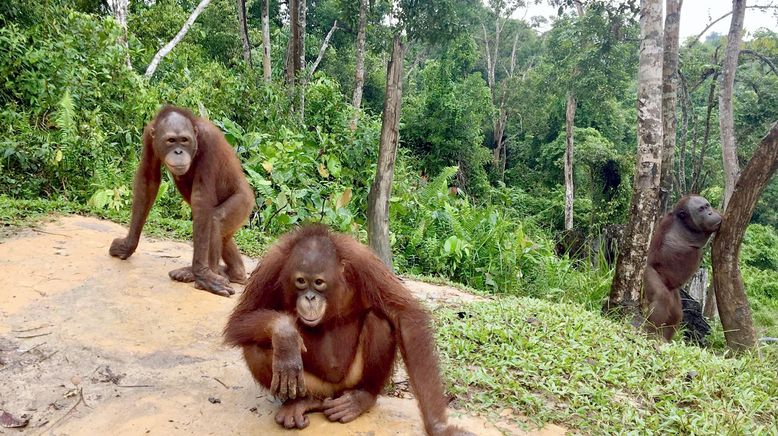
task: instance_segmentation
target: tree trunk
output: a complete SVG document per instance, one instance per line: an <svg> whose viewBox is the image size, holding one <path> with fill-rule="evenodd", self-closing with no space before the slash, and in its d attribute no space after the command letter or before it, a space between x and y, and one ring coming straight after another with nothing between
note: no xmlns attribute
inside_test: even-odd
<svg viewBox="0 0 778 436"><path fill-rule="evenodd" d="M711 320L715 318L718 314L716 306L715 291L713 282L711 281L708 288L705 301L703 307L703 314L707 319Z"/></svg>
<svg viewBox="0 0 778 436"><path fill-rule="evenodd" d="M622 313L638 315L648 248L658 210L658 192L660 179L662 136L662 73L663 53L662 0L642 0L640 21L641 39L637 92L637 104L638 146L629 225L626 237L617 261L616 269L606 309L619 309Z"/></svg>
<svg viewBox="0 0 778 436"><path fill-rule="evenodd" d="M692 193L698 193L702 190L703 178L703 169L705 154L709 144L711 124L712 111L715 105L716 77L715 74L710 86L708 95L705 125L702 144L701 142L699 156L695 158L695 146L692 150L692 158L696 159L693 163L692 183L689 191Z"/></svg>
<svg viewBox="0 0 778 436"><path fill-rule="evenodd" d="M663 130L663 139L662 158L659 195L660 197L659 214L662 215L667 212L673 188L673 158L676 146L676 102L678 71L680 14L683 0L667 0L667 7L664 34L663 86L662 116Z"/></svg>
<svg viewBox="0 0 778 436"><path fill-rule="evenodd" d="M692 277L685 286L689 295L702 305L705 303L707 294L708 282L708 274L706 268L700 268Z"/></svg>
<svg viewBox="0 0 778 436"><path fill-rule="evenodd" d="M713 242L712 252L713 280L719 314L729 348L736 352L755 346L756 340L751 313L738 263L742 241L753 212L758 201L767 184L778 168L778 122L776 122L767 135L761 141L739 178L737 182L724 214L722 224Z"/></svg>
<svg viewBox="0 0 778 436"><path fill-rule="evenodd" d="M125 62L128 68L132 68L128 44L128 32L127 21L129 0L109 0L109 6L114 17L122 30L123 34L119 41L120 44L124 47L126 55Z"/></svg>
<svg viewBox="0 0 778 436"><path fill-rule="evenodd" d="M582 1L578 0L573 0L574 5L576 9L576 11L579 17L583 16L584 12L584 7Z"/></svg>
<svg viewBox="0 0 778 436"><path fill-rule="evenodd" d="M571 91L567 96L566 111L566 145L564 157L565 204L565 230L573 230L573 209L574 199L573 164L574 140L574 123L576 107L576 98Z"/></svg>
<svg viewBox="0 0 778 436"><path fill-rule="evenodd" d="M271 69L271 57L270 52L271 48L269 18L269 0L263 0L262 11L262 24L263 46L263 68L264 78L266 82L270 82L272 78Z"/></svg>
<svg viewBox="0 0 778 436"><path fill-rule="evenodd" d="M733 12L722 71L720 78L719 101L719 118L725 185L723 210L726 210L738 178L739 169L734 134L733 105L732 101L734 82L738 60L746 5L746 0L733 0Z"/></svg>
<svg viewBox="0 0 778 436"><path fill-rule="evenodd" d="M201 0L198 5L173 39L169 42L157 52L148 67L145 73L145 78L151 78L158 66L161 60L181 41L203 10L207 7L211 0Z"/></svg>
<svg viewBox="0 0 778 436"><path fill-rule="evenodd" d="M299 63L300 67L298 71L304 71L306 67L305 50L306 21L307 15L307 9L306 0L298 0L299 27L298 49ZM299 95L298 99L299 103L300 119L304 121L305 105L305 94L306 82L305 77L301 78L302 84L299 88Z"/></svg>
<svg viewBox="0 0 778 436"><path fill-rule="evenodd" d="M361 106L364 82L365 66L366 19L367 13L367 0L360 0L356 53L355 86L352 100L352 104L356 111L354 117L351 122L351 129L354 130L357 123L359 110Z"/></svg>
<svg viewBox="0 0 778 436"><path fill-rule="evenodd" d="M238 13L239 31L242 42L242 51L243 57L248 66L252 67L251 52L251 47L249 38L246 14L246 7L245 0L236 0L236 4Z"/></svg>
<svg viewBox="0 0 778 436"><path fill-rule="evenodd" d="M296 77L301 67L300 60L300 46L299 42L300 38L299 11L299 0L289 0L288 4L290 19L290 32L289 41L287 47L285 66L286 66L286 81L288 85L294 87Z"/></svg>
<svg viewBox="0 0 778 436"><path fill-rule="evenodd" d="M389 201L391 194L391 187L399 137L399 124L402 100L402 77L404 54L404 46L400 39L400 34L394 34L391 56L387 69L387 80L382 119L379 154L375 177L368 196L368 208L367 212L368 228L368 244L384 262L387 266L392 267L392 256L389 238Z"/></svg>

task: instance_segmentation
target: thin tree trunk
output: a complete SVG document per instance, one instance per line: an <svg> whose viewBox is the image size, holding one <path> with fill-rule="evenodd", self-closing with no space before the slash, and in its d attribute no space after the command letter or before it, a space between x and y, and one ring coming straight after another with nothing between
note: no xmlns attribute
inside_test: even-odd
<svg viewBox="0 0 778 436"><path fill-rule="evenodd" d="M125 63L130 70L132 67L129 51L128 40L128 32L127 21L129 0L109 0L109 5L113 15L122 30L122 37L118 40L125 50L126 56Z"/></svg>
<svg viewBox="0 0 778 436"><path fill-rule="evenodd" d="M694 164L692 182L690 190L691 193L699 193L702 189L703 172L704 159L707 148L709 144L712 113L716 101L715 97L716 83L716 75L714 75L709 91L707 102L705 128L703 136L703 140L701 144L699 156ZM691 153L693 157L696 152L696 146Z"/></svg>
<svg viewBox="0 0 778 436"><path fill-rule="evenodd" d="M573 2L576 9L576 11L579 17L583 16L584 12L584 7L582 1L578 0L574 0Z"/></svg>
<svg viewBox="0 0 778 436"><path fill-rule="evenodd" d="M355 86L352 99L352 105L356 110L353 118L351 122L351 129L355 130L357 124L362 98L364 82L365 66L365 52L366 32L367 10L367 0L360 0L359 16L357 38L356 55Z"/></svg>
<svg viewBox="0 0 778 436"><path fill-rule="evenodd" d="M714 239L712 251L713 278L718 309L728 346L731 350L738 351L753 347L756 341L751 313L738 263L742 241L753 212L760 197L766 186L778 168L778 122L776 122L768 133L761 141L739 178L724 214L722 224Z"/></svg>
<svg viewBox="0 0 778 436"><path fill-rule="evenodd" d="M660 183L660 199L659 214L662 215L667 212L672 192L673 159L676 146L676 102L678 70L680 16L683 0L666 0L667 7L664 31L663 89L662 113L663 131L663 141Z"/></svg>
<svg viewBox="0 0 778 436"><path fill-rule="evenodd" d="M502 146L504 130L504 126L502 122L502 116L503 108L498 99L495 78L495 69L497 64L499 52L499 46L501 30L499 12L497 12L495 23L495 32L494 47L490 46L486 26L482 24L484 39L487 68L487 83L489 87L493 105L498 107L498 111L493 117L493 138L495 147L493 150L493 165L495 169L500 169L500 161L502 154Z"/></svg>
<svg viewBox="0 0 778 436"><path fill-rule="evenodd" d="M648 248L658 210L658 194L661 166L662 130L662 73L663 53L662 0L641 0L641 14L640 23L641 39L637 95L638 146L635 178L633 188L630 222L625 240L617 261L616 269L606 309L619 309L622 313L638 315Z"/></svg>
<svg viewBox="0 0 778 436"><path fill-rule="evenodd" d="M564 157L565 204L565 230L573 230L573 215L574 193L573 170L574 136L574 123L576 107L576 98L571 91L567 96L566 111L566 145Z"/></svg>
<svg viewBox="0 0 778 436"><path fill-rule="evenodd" d="M682 119L680 137L680 146L678 154L678 189L679 195L685 195L687 192L686 167L686 152L688 140L689 113L689 109L691 105L686 82L684 75L679 71L679 76L681 85L682 105L681 103L682 115Z"/></svg>
<svg viewBox="0 0 778 436"><path fill-rule="evenodd" d="M175 37L157 52L148 67L145 73L145 78L151 78L158 66L161 60L181 41L203 10L207 7L211 0L201 0L201 1L184 24Z"/></svg>
<svg viewBox="0 0 778 436"><path fill-rule="evenodd" d="M375 177L368 196L368 208L367 212L368 228L368 244L384 262L391 268L392 264L392 256L389 238L389 201L391 194L391 187L399 137L399 124L402 100L402 79L404 48L399 34L394 34L391 56L387 69L387 80L382 119L379 154Z"/></svg>
<svg viewBox="0 0 778 436"><path fill-rule="evenodd" d="M299 38L298 42L299 46L299 53L298 51L300 68L298 71L304 71L306 67L305 50L306 21L307 15L307 9L306 0L298 0L299 28ZM305 94L306 84L305 76L301 78L302 83L299 87L299 93L300 119L304 121L305 117Z"/></svg>
<svg viewBox="0 0 778 436"><path fill-rule="evenodd" d="M270 82L272 78L271 69L271 46L270 37L269 14L269 0L263 0L262 11L262 24L263 46L263 68L264 78L266 82Z"/></svg>
<svg viewBox="0 0 778 436"><path fill-rule="evenodd" d="M733 0L733 12L722 71L720 78L719 99L719 119L725 184L724 197L724 211L726 209L738 178L739 169L734 134L733 106L732 102L734 82L739 55L746 4L746 0Z"/></svg>
<svg viewBox="0 0 778 436"><path fill-rule="evenodd" d="M289 0L288 4L290 19L290 35L287 47L286 60L286 80L287 84L293 87L295 83L296 76L301 67L300 61L299 44L300 36L299 13L299 0Z"/></svg>
<svg viewBox="0 0 778 436"><path fill-rule="evenodd" d="M246 14L246 7L245 0L236 0L236 5L238 13L239 29L242 42L242 51L243 57L248 66L252 67L251 50Z"/></svg>
<svg viewBox="0 0 778 436"><path fill-rule="evenodd" d="M310 79L313 75L322 59L329 45L329 42L331 38L333 33L337 30L337 20L335 20L332 27L326 36L320 48L318 55L307 74L307 78Z"/></svg>

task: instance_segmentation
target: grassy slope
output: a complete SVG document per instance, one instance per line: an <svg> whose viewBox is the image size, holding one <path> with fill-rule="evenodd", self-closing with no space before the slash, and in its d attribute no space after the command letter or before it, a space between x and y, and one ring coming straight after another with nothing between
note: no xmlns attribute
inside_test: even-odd
<svg viewBox="0 0 778 436"><path fill-rule="evenodd" d="M551 421L591 434L615 433L621 434L639 429L641 434L730 434L778 434L775 419L778 415L778 347L763 347L752 354L736 358L727 358L699 348L680 344L660 345L576 305L555 303L529 298L504 298L437 312L439 341L451 390L467 408L498 413L507 406L541 422Z"/></svg>

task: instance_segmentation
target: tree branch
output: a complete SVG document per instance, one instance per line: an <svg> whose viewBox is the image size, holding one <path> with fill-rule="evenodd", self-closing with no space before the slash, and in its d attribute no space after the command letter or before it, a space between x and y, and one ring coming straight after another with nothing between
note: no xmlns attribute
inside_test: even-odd
<svg viewBox="0 0 778 436"><path fill-rule="evenodd" d="M326 36L323 42L318 55L311 67L308 76L310 79L313 75L324 55L329 44L332 35L337 28L337 20L335 20L332 27Z"/></svg>
<svg viewBox="0 0 778 436"><path fill-rule="evenodd" d="M207 7L211 0L201 0L201 1L184 24L175 37L157 52L148 67L144 75L148 80L154 73L163 57L165 56L181 41L195 21L205 8Z"/></svg>
<svg viewBox="0 0 778 436"><path fill-rule="evenodd" d="M774 63L770 59L759 53L751 50L741 50L740 53L743 54L747 54L758 58L768 65L776 76L778 76L778 69Z"/></svg>
<svg viewBox="0 0 778 436"><path fill-rule="evenodd" d="M715 20L711 22L692 40L687 44L687 48L691 48L694 44L698 43L700 38L713 26L719 22L732 14L732 10L728 12ZM746 9L758 9L762 10L773 9L778 9L778 6L770 5L758 5L746 6Z"/></svg>

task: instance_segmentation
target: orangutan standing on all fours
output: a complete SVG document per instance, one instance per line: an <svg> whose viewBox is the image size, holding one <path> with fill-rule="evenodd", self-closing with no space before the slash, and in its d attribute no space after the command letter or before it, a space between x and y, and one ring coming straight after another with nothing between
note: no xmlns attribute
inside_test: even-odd
<svg viewBox="0 0 778 436"><path fill-rule="evenodd" d="M134 179L132 213L128 237L114 239L109 251L112 256L125 259L131 256L137 247L142 230L160 185L162 164L170 171L178 190L192 209L194 249L192 265L170 271L168 276L177 281L195 283L195 287L223 296L235 294L228 282L245 283L246 275L242 259L233 238L234 233L246 222L254 203L254 195L243 173L240 162L220 130L209 121L195 116L188 110L166 105L144 129L142 157ZM220 267L219 260L224 259L225 267Z"/></svg>

